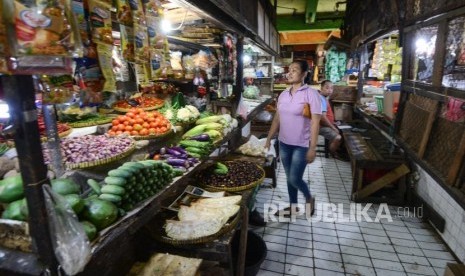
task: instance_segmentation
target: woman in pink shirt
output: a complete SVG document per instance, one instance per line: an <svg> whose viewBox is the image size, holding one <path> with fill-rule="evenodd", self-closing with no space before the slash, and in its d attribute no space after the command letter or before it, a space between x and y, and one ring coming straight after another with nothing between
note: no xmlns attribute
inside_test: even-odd
<svg viewBox="0 0 465 276"><path fill-rule="evenodd" d="M289 72L287 75L288 82L291 86L281 93L278 99L277 107L277 111L275 115L267 138L266 147L269 148L271 140L279 129L278 141L279 139L279 154L286 174L290 204L297 204L297 194L299 189L304 194L307 204L311 204L310 209L311 215L314 212L315 200L311 195L307 184L303 179L303 175L307 164L315 161L320 119L322 112L321 98L318 92L305 84L308 78L308 65L306 61L300 61L294 61L289 67ZM310 106L312 115L312 119L302 116L303 108L307 102ZM283 210L284 216L289 216L291 210L298 210L289 207Z"/></svg>

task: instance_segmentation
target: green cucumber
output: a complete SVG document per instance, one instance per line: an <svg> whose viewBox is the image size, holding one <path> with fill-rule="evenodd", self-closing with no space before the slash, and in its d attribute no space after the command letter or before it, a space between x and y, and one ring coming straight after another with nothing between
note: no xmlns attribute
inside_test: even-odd
<svg viewBox="0 0 465 276"><path fill-rule="evenodd" d="M96 194L100 195L101 193L101 188L98 182L93 179L89 179L88 178L87 183Z"/></svg>
<svg viewBox="0 0 465 276"><path fill-rule="evenodd" d="M132 173L129 172L129 171L121 169L113 169L115 170L110 170L108 173L109 176L116 177L127 178L131 177Z"/></svg>
<svg viewBox="0 0 465 276"><path fill-rule="evenodd" d="M122 187L121 186L108 184L109 185L105 185L101 188L101 192L104 194L111 194L121 196L125 194L125 189Z"/></svg>
<svg viewBox="0 0 465 276"><path fill-rule="evenodd" d="M112 194L108 194L104 193L100 195L99 194L99 199L111 202L117 204L119 204L122 200L122 198L120 196Z"/></svg>
<svg viewBox="0 0 465 276"><path fill-rule="evenodd" d="M104 179L104 180L106 184L113 185L124 186L126 183L127 182L125 178L109 176Z"/></svg>
<svg viewBox="0 0 465 276"><path fill-rule="evenodd" d="M190 153L194 153L201 154L201 155L205 153L205 150L201 148L193 147L186 147L186 151L188 151Z"/></svg>

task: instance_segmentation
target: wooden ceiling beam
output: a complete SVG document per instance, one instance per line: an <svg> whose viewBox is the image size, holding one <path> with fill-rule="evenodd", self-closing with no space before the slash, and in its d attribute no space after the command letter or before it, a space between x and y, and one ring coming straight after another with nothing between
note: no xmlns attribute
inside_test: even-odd
<svg viewBox="0 0 465 276"><path fill-rule="evenodd" d="M293 45L316 44L324 44L332 34L334 36L340 37L339 31L325 31L317 32L314 31L310 32L280 32L280 45Z"/></svg>

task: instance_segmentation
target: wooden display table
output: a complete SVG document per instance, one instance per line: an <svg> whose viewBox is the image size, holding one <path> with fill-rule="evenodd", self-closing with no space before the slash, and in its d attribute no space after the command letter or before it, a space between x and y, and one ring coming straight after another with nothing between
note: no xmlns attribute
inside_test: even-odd
<svg viewBox="0 0 465 276"><path fill-rule="evenodd" d="M406 163L403 153L380 133L376 130L372 128L360 133L349 130L345 130L343 133L345 144L351 160L353 179L352 194L352 199L356 202L366 202L379 203L383 202L394 205L403 205L405 202L406 180L406 176L410 171Z"/></svg>

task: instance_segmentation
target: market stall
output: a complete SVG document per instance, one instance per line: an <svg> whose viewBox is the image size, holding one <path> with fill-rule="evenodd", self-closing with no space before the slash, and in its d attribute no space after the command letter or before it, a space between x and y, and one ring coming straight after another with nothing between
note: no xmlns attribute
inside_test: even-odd
<svg viewBox="0 0 465 276"><path fill-rule="evenodd" d="M249 115L238 121L235 116L242 89L242 27L227 29L225 25L216 26L190 14L191 24L180 23L178 31L167 37L160 23L173 12L188 12L186 7L158 1L140 2L119 1L115 7L105 1L94 0L85 5L79 1L66 1L38 7L15 0L13 7L4 2L1 6L2 69L1 83L3 98L9 107L9 118L2 119L2 151L5 161L17 156L18 161L3 178L0 190L0 228L7 234L0 239L1 262L0 272L35 275L45 273L94 275L103 271L105 275L122 275L127 273L136 262L146 262L149 258L140 257L142 249L148 249L149 256L167 252L162 245L175 245L177 255L194 255L220 264L212 266L230 273L243 273L247 230L248 207L253 189L263 181L265 174L260 164L250 163L253 179L237 179L237 163L231 161L211 160L210 156L223 157L234 151L244 142L241 138L242 127L255 116L264 105L251 109ZM52 28L46 24L24 27L33 34L32 42L22 34L5 10L16 16L22 11L29 12L39 20L50 20ZM206 193L191 202L191 209L177 208L183 213L165 212L189 187L201 187ZM240 193L239 199L226 206L223 213L208 211L211 192L223 199L236 198L232 193ZM149 233L153 240L143 248L138 246L137 237ZM212 113L215 101L228 102L232 108ZM207 183L209 178L230 177L220 188ZM232 237L240 227L239 246L232 251ZM193 244L209 248L210 253L202 256L200 248L178 247ZM230 248L225 251L215 246L217 238ZM198 269L200 260L180 259L191 264ZM11 40L6 40L6 33L11 34Z"/></svg>

